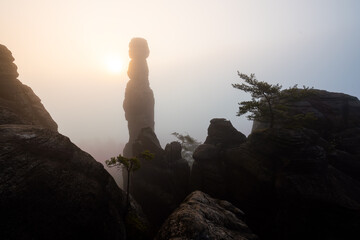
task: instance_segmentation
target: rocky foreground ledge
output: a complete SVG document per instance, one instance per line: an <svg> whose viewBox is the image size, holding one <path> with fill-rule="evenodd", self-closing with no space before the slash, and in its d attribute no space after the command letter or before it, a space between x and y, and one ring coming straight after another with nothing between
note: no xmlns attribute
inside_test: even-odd
<svg viewBox="0 0 360 240"><path fill-rule="evenodd" d="M254 234L253 234L244 221L244 213L227 201L211 198L209 195L199 191L195 191L188 196L180 206L180 207L173 212L165 222L161 228L155 240L180 240L209 239L226 240L230 239L249 240L254 240L259 238Z"/></svg>
<svg viewBox="0 0 360 240"><path fill-rule="evenodd" d="M125 239L125 224L123 218L125 200L124 195L118 188L116 184L100 163L96 162L91 156L77 147L66 137L54 131L35 126L23 125L0 125L0 218L1 239Z"/></svg>

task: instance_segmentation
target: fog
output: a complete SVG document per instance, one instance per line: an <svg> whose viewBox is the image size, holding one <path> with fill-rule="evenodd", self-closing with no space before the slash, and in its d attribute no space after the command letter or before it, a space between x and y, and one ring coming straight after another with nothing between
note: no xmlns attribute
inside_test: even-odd
<svg viewBox="0 0 360 240"><path fill-rule="evenodd" d="M20 75L18 79L33 89L59 126L59 131L100 161L121 152L128 139L127 124L122 106L127 78L128 44L132 37L142 37L148 40L150 51L148 60L150 85L155 95L155 131L162 145L174 140L172 132L187 133L201 141L205 140L209 123L212 118L228 118L238 130L248 135L252 124L244 117L236 117L238 102L249 99L249 95L232 88L231 83L239 82L237 70L247 74L255 73L259 80L282 84L284 88L299 84L330 91L341 92L360 97L360 45L360 2L348 0L342 1L325 0L263 1L258 0L200 1L144 1L68 0L56 1L34 0L0 0L0 41L12 51ZM113 73L107 69L106 62L110 55L118 57L125 63L120 73Z"/></svg>

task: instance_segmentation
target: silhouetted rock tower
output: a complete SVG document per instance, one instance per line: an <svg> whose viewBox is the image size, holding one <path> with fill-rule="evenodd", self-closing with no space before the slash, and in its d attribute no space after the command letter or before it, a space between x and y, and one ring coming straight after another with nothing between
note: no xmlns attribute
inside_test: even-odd
<svg viewBox="0 0 360 240"><path fill-rule="evenodd" d="M15 124L34 125L50 129L57 132L58 126L44 107L39 97L35 94L31 88L20 82L17 78L19 75L17 71L17 67L14 63L14 58L10 50L4 45L0 44L0 125L5 124Z"/></svg>
<svg viewBox="0 0 360 240"><path fill-rule="evenodd" d="M125 92L125 98L123 103L123 107L125 112L125 117L128 122L129 136L129 141L124 148L123 155L126 157L133 157L132 146L139 134L141 129L147 127L154 129L154 97L153 92L149 85L148 75L149 73L148 67L146 59L149 55L149 48L146 40L142 38L133 38L129 44L129 55L131 59L127 73L130 79L127 84Z"/></svg>

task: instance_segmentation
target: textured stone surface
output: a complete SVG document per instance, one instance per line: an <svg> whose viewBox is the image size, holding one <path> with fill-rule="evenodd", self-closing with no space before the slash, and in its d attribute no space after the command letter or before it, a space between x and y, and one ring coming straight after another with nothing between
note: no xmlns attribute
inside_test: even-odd
<svg viewBox="0 0 360 240"><path fill-rule="evenodd" d="M245 143L221 148L217 146L225 146L228 144L202 144L193 155L195 160L191 174L192 188L201 190L215 197L228 200L246 212L249 226L262 239L356 239L360 237L360 196L359 167L360 159L357 151L360 147L357 135L357 125L354 121L349 129L331 128L326 136L337 136L341 133L342 137L333 142L327 138L321 130L307 129L303 128L291 129L280 128L257 130L250 135ZM349 116L356 116L357 113L349 112Z"/></svg>
<svg viewBox="0 0 360 240"><path fill-rule="evenodd" d="M171 239L192 240L196 239L223 240L237 239L242 240L258 239L257 236L252 233L244 221L244 213L229 202L212 198L208 195L199 191L195 191L188 196L180 206L170 215L161 228L156 238L158 240L169 240Z"/></svg>
<svg viewBox="0 0 360 240"><path fill-rule="evenodd" d="M123 107L125 112L125 117L128 122L129 136L129 140L123 151L124 157L130 157L134 156L132 152L132 145L137 138L142 128L149 127L154 130L154 99L153 92L150 87L148 78L149 72L146 59L149 55L149 48L146 40L142 38L133 38L129 45L129 55L131 59L128 70L128 75L130 79L127 84L125 92L125 98L123 103Z"/></svg>
<svg viewBox="0 0 360 240"><path fill-rule="evenodd" d="M57 132L57 125L46 110L41 102L40 98L35 95L31 88L23 84L17 79L18 75L16 65L13 63L14 59L11 53L4 45L0 45L0 124L23 124L40 126Z"/></svg>
<svg viewBox="0 0 360 240"><path fill-rule="evenodd" d="M114 181L101 164L97 162L88 154L82 151L72 143L67 137L50 130L33 126L17 125L0 125L0 229L2 239L125 239L125 232L123 216L125 202L124 193L119 189Z"/></svg>

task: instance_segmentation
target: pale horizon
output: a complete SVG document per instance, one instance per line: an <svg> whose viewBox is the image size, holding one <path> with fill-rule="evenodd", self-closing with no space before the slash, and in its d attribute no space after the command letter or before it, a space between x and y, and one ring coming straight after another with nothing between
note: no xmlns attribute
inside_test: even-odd
<svg viewBox="0 0 360 240"><path fill-rule="evenodd" d="M150 84L155 96L155 131L163 147L174 139L172 132L187 133L203 142L207 135L207 128L212 118L226 118L240 131L246 135L250 133L252 123L243 116L237 117L238 102L250 99L249 95L232 88L231 84L241 82L236 72L255 73L258 79L274 84L279 83L285 88L298 84L360 97L360 49L358 45L360 41L360 1L341 1L259 1L163 1L88 1L2 0L0 4L0 43L8 47L13 54L21 82L31 87L59 126L59 132L67 136L76 144L99 160L107 154L111 156L128 141L128 130L122 106L126 84L129 79L126 73L129 60L128 53L128 44L133 37L143 37L149 42L150 54L148 59ZM118 62L123 64L120 72L113 64Z"/></svg>

